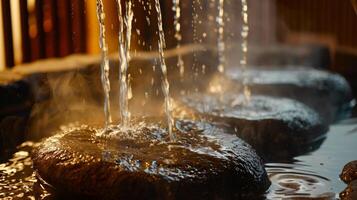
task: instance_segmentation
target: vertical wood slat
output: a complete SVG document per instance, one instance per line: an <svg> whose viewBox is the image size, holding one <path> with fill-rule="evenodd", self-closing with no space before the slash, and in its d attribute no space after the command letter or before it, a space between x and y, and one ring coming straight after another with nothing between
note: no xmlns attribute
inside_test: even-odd
<svg viewBox="0 0 357 200"><path fill-rule="evenodd" d="M13 45L12 26L11 13L10 0L3 0L1 1L2 5L2 11L3 17L2 15L3 23L4 38L5 52L5 57L6 63L5 61L6 67L10 67L10 68L14 66L14 49Z"/></svg>
<svg viewBox="0 0 357 200"><path fill-rule="evenodd" d="M86 51L86 28L85 24L86 24L85 16L84 12L86 11L82 8L85 8L85 4L84 0L72 0L71 11L73 20L72 27L73 31L72 35L73 39L73 45L74 53L82 53Z"/></svg>
<svg viewBox="0 0 357 200"><path fill-rule="evenodd" d="M39 59L46 58L46 47L45 34L43 24L44 24L43 3L44 3L43 0L36 0L35 9L36 16L37 34L37 41L38 57Z"/></svg>
<svg viewBox="0 0 357 200"><path fill-rule="evenodd" d="M58 9L57 0L50 0L50 5L51 9L50 10L51 14L52 28L53 38L51 44L52 42L53 47L54 57L59 57L60 55L60 30L58 13Z"/></svg>
<svg viewBox="0 0 357 200"><path fill-rule="evenodd" d="M73 53L73 46L72 29L71 8L71 0L63 0L59 1L57 0L58 15L59 25L58 23L59 29L59 36L60 46L59 44L60 52L60 57L66 56L72 53Z"/></svg>
<svg viewBox="0 0 357 200"><path fill-rule="evenodd" d="M79 22L80 29L79 33L80 39L80 49L79 47L81 53L85 53L87 48L86 47L87 34L86 33L86 24L85 7L85 0L77 0L79 1L78 5L79 19L78 24Z"/></svg>
<svg viewBox="0 0 357 200"><path fill-rule="evenodd" d="M350 47L354 48L357 44L357 37L354 36L357 31L357 24L356 15L354 12L353 7L349 1L321 0L301 0L297 1L285 0L277 0L278 14L287 25L290 30L297 32L309 32L316 34L328 35L335 38L339 45Z"/></svg>
<svg viewBox="0 0 357 200"><path fill-rule="evenodd" d="M20 12L21 30L22 48L22 61L23 63L30 62L31 60L31 43L29 35L29 24L28 5L27 0L19 0L20 2Z"/></svg>
<svg viewBox="0 0 357 200"><path fill-rule="evenodd" d="M52 46L51 50L52 54L51 56L55 57L59 57L60 55L60 31L58 15L58 11L57 0L50 0L49 2L48 0L49 9L47 12L51 13L48 15L51 21L52 27L51 25L50 38L50 45Z"/></svg>

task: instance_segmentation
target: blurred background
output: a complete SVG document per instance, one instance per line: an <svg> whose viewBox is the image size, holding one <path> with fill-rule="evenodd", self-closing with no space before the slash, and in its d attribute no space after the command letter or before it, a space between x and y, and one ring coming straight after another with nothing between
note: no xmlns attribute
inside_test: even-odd
<svg viewBox="0 0 357 200"><path fill-rule="evenodd" d="M357 75L357 17L350 0L249 0L249 22L250 28L249 43L252 49L262 49L271 52L272 47L291 46L296 48L296 52L300 52L297 47L306 46L318 51L317 56L323 57L319 65L344 74L350 79ZM5 70L24 63L30 63L40 59L56 57L64 57L71 54L98 54L98 27L96 15L96 0L1 0L0 19L0 70ZM182 43L201 43L216 44L216 31L210 31L215 24L215 13L217 9L214 0L197 1L181 0L181 29L183 37ZM134 7L133 50L138 51L147 51L156 49L157 35L156 14L150 13L152 1L143 1L135 0ZM225 39L228 44L240 41L241 17L240 8L240 1L227 0L225 7L226 35ZM116 0L104 0L106 15L107 36L111 53L117 51L117 40L118 26ZM165 30L166 34L167 48L174 48L177 44L173 22L174 16L172 1L166 0L161 0Z"/></svg>

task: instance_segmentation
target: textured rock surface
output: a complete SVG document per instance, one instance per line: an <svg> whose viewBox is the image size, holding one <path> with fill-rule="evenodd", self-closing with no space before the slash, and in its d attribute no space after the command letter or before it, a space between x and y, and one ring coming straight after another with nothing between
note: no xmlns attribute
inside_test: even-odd
<svg viewBox="0 0 357 200"><path fill-rule="evenodd" d="M325 71L304 67L299 67L273 67L249 68L246 72L248 85L252 91L253 94L259 94L272 96L292 98L302 102L314 109L321 114L325 122L332 122L346 116L351 108L350 104L353 98L350 86L342 76ZM231 80L239 82L243 81L243 72L238 68L227 70L227 77ZM240 88L235 83L230 89Z"/></svg>
<svg viewBox="0 0 357 200"><path fill-rule="evenodd" d="M355 181L350 182L348 186L344 191L340 193L340 199L343 200L353 200L357 199L357 180L353 180Z"/></svg>
<svg viewBox="0 0 357 200"><path fill-rule="evenodd" d="M357 159L356 161L352 161L346 165L345 166L343 169L342 173L340 175L341 181L342 179L345 183L349 183L355 180L357 180Z"/></svg>
<svg viewBox="0 0 357 200"><path fill-rule="evenodd" d="M109 131L110 139L96 136L99 130L83 127L65 131L44 141L33 153L34 166L41 178L62 193L80 194L91 198L112 199L234 199L251 194L264 193L270 183L263 165L260 159L251 147L233 135L225 133L230 129L205 123L198 123L187 121L177 121L176 126L177 139L175 143L169 143L167 134L165 130L153 125L139 125L135 130L125 130L113 129Z"/></svg>
<svg viewBox="0 0 357 200"><path fill-rule="evenodd" d="M178 112L192 113L191 116L199 115L199 117L207 118L212 121L218 121L227 123L234 128L237 135L255 148L261 156L268 160L280 158L288 158L301 153L305 153L311 151L322 142L327 128L321 121L320 117L316 112L304 105L296 101L288 99L263 96L252 96L249 103L244 103L244 97L237 95L225 93L224 96L203 94L198 94L187 96L182 99L182 107L177 108Z"/></svg>
<svg viewBox="0 0 357 200"><path fill-rule="evenodd" d="M17 77L15 77L9 74L3 73L0 77L0 160L8 158L13 152L18 144L24 139L26 127L31 108L34 102L32 96L30 85L26 82L21 80Z"/></svg>

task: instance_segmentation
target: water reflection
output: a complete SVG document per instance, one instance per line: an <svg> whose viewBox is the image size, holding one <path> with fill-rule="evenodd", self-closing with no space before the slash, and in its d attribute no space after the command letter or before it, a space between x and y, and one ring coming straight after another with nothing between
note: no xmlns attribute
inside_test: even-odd
<svg viewBox="0 0 357 200"><path fill-rule="evenodd" d="M290 164L268 164L266 167L272 184L268 194L267 195L268 199L295 199L335 199L335 194L331 185L330 180L315 173L315 172L304 170L298 168L302 165Z"/></svg>
<svg viewBox="0 0 357 200"><path fill-rule="evenodd" d="M0 199L22 199L20 198L34 199L34 196L32 194L32 189L35 182L37 182L35 175L32 168L32 163L30 155L30 151L34 144L31 142L26 142L19 147L19 151L15 153L11 159L10 158L8 162L0 164Z"/></svg>

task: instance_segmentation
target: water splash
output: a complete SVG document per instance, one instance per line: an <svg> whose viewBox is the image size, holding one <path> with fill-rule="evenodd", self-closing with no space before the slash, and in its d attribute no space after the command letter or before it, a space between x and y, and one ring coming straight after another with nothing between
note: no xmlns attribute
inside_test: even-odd
<svg viewBox="0 0 357 200"><path fill-rule="evenodd" d="M132 23L133 17L132 4L131 0L128 1L126 5L126 15L123 20L121 0L117 0L118 15L119 21L119 35L118 33L119 41L119 45L120 73L119 75L120 79L119 84L120 82L120 95L119 99L121 120L122 126L127 127L129 124L130 117L130 113L128 108L129 92L130 91L129 86L128 70L130 58L130 47L131 41ZM126 39L125 41L124 34L124 23L126 27Z"/></svg>
<svg viewBox="0 0 357 200"><path fill-rule="evenodd" d="M181 32L181 25L180 23L181 15L180 0L173 0L173 10L175 14L174 18L175 36L176 41L177 39L177 44L176 48L179 49L181 46L182 37ZM177 64L179 68L180 76L183 77L184 75L185 68L184 67L184 62L181 54L179 52L178 57L178 62Z"/></svg>
<svg viewBox="0 0 357 200"><path fill-rule="evenodd" d="M109 70L110 70L109 66L108 51L108 47L106 41L105 17L105 15L103 1L101 0L97 0L97 17L99 22L100 36L99 40L99 44L101 51L102 60L101 69L101 79L103 87L104 93L104 103L105 123L105 127L107 127L112 123L112 119L110 109L110 89Z"/></svg>
<svg viewBox="0 0 357 200"><path fill-rule="evenodd" d="M242 68L243 74L243 87L245 99L245 103L249 103L251 98L251 92L247 84L247 82L248 82L246 73L247 67L247 62L248 46L249 26L248 9L248 5L247 0L241 0L242 8L241 14L242 16L242 22L243 20L241 33L242 41L241 46L242 54L242 58L240 62Z"/></svg>
<svg viewBox="0 0 357 200"><path fill-rule="evenodd" d="M157 13L158 20L159 40L158 45L159 49L160 59L161 68L163 76L162 81L162 88L165 99L165 109L168 126L168 130L171 140L174 141L176 136L175 135L172 130L173 124L173 119L171 114L172 110L171 99L170 100L169 88L169 84L167 76L167 68L165 60L164 49L166 46L165 39L165 35L163 30L162 17L161 11L160 2L159 0L155 0L155 6Z"/></svg>
<svg viewBox="0 0 357 200"><path fill-rule="evenodd" d="M225 35L224 28L225 28L224 15L225 11L224 10L224 5L225 1L223 0L219 0L218 9L218 14L216 19L218 27L217 32L218 30L217 42L218 54L219 60L218 71L222 73L225 71L226 58L225 57L225 48L224 33Z"/></svg>

